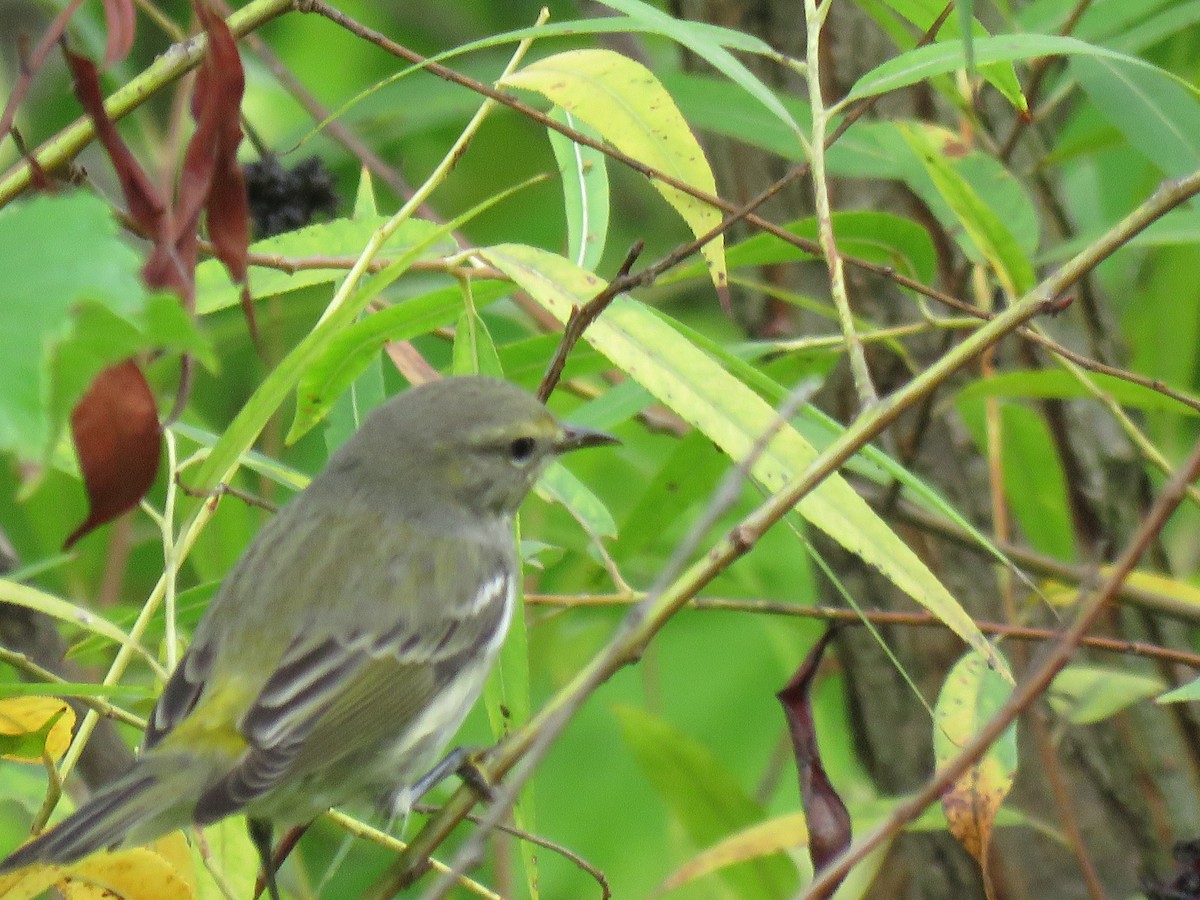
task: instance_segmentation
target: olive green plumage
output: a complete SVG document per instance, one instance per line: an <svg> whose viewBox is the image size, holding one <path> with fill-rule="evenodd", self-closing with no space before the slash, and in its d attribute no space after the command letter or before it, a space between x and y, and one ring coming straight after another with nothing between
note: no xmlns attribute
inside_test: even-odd
<svg viewBox="0 0 1200 900"><path fill-rule="evenodd" d="M407 391L377 409L310 485L281 510L253 541L215 596L151 716L142 755L128 775L93 795L73 816L0 862L1 873L35 862L68 863L99 849L145 843L184 825L210 823L237 812L267 822L300 823L349 798L394 795L398 801L436 759L477 697L507 629L517 574L511 519L546 464L562 452L613 441L601 433L564 426L532 396L506 383L488 378L451 378Z"/></svg>

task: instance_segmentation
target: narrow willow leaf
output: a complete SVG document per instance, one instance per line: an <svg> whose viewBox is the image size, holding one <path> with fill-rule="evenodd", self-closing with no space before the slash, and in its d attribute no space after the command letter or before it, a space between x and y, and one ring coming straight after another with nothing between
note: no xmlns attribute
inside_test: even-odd
<svg viewBox="0 0 1200 900"><path fill-rule="evenodd" d="M805 846L808 839L808 830L804 813L791 813L754 824L732 834L702 851L677 869L660 884L657 893L665 893L731 865L768 856L774 853Z"/></svg>
<svg viewBox="0 0 1200 900"><path fill-rule="evenodd" d="M1164 71L1104 57L1077 57L1072 60L1070 69L1098 111L1122 133L1126 139L1169 177L1183 177L1200 167L1200 101L1194 91L1182 87Z"/></svg>
<svg viewBox="0 0 1200 900"><path fill-rule="evenodd" d="M1092 724L1111 717L1129 706L1160 694L1167 688L1166 683L1158 676L1127 671L1113 667L1078 665L1070 665L1056 675L1047 694L1047 699L1056 713L1077 725Z"/></svg>
<svg viewBox="0 0 1200 900"><path fill-rule="evenodd" d="M966 180L950 166L938 141L938 132L914 125L902 124L899 129L912 151L922 163L942 198L951 208L977 251L987 263L1001 283L1008 297L1015 299L1031 289L1036 279L1032 265L1004 221L987 205Z"/></svg>
<svg viewBox="0 0 1200 900"><path fill-rule="evenodd" d="M736 462L752 453L759 438L777 427L777 413L756 394L652 312L628 297L618 297L599 319L587 328L583 338L680 416L703 432ZM923 562L840 476L829 476L797 505L801 516L878 570L1007 674L1008 669L964 610ZM605 287L603 279L579 269L560 256L523 245L506 244L479 251L481 256L507 274L554 316L565 323L573 310ZM751 473L768 491L777 491L802 473L818 454L791 426L783 426L754 464Z"/></svg>
<svg viewBox="0 0 1200 900"><path fill-rule="evenodd" d="M374 214L360 219L339 219L315 224L256 242L250 248L251 253L288 259L357 257L374 233L386 222L388 217ZM305 268L290 272L278 267L260 267L251 265L249 283L252 297L256 299L285 293L314 285L332 283L345 277L347 265L332 265L328 268ZM452 237L435 223L410 218L401 225L380 251L378 259L387 260L418 244L425 244L419 258L441 257L458 249ZM196 269L196 305L198 314L204 315L239 304L240 288L232 284L218 260L205 260Z"/></svg>
<svg viewBox="0 0 1200 900"><path fill-rule="evenodd" d="M715 178L701 148L675 104L656 76L641 64L612 51L595 49L571 51L542 59L503 79L501 85L535 90L597 130L610 143L628 155L702 191L716 195ZM720 224L721 211L664 183L654 182L655 187L699 237ZM727 281L723 237L717 236L702 249L713 282L719 291L724 291Z"/></svg>
<svg viewBox="0 0 1200 900"><path fill-rule="evenodd" d="M547 135L560 171L568 236L567 256L582 268L595 271L603 255L609 226L610 198L605 154L593 148L579 144L553 129L547 129ZM561 108L555 107L549 115L557 121L591 136L590 129Z"/></svg>
<svg viewBox="0 0 1200 900"><path fill-rule="evenodd" d="M722 45L723 29L716 32L710 24L689 21L671 16L641 0L601 0L605 5L625 13L635 22L644 23L651 29L675 40L692 51L757 100L791 131L793 143L797 149L802 147L805 134L775 93Z"/></svg>
<svg viewBox="0 0 1200 900"><path fill-rule="evenodd" d="M962 68L964 50L960 39L917 48L887 61L861 77L837 107L843 107L857 100L904 88L935 75L946 74ZM1074 38L1054 35L1022 33L982 38L973 40L976 61L978 65L1001 62L1027 60L1050 56L1077 55L1109 58L1131 65L1151 69L1159 68L1143 60ZM1182 85L1200 93L1198 89L1177 76L1159 69Z"/></svg>
<svg viewBox="0 0 1200 900"><path fill-rule="evenodd" d="M695 844L702 847L764 819L763 810L745 794L734 775L704 746L664 721L640 709L622 706L614 710L625 742L638 764ZM777 853L750 859L736 866L719 870L722 878L734 888L739 899L789 897L796 883L796 869L785 856Z"/></svg>

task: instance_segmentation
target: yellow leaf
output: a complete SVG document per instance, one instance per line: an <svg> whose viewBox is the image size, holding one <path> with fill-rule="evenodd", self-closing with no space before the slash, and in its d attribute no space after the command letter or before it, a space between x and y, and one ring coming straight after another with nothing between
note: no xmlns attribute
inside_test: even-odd
<svg viewBox="0 0 1200 900"><path fill-rule="evenodd" d="M4 900L29 900L40 896L60 879L64 870L56 866L34 865L0 876L0 897Z"/></svg>
<svg viewBox="0 0 1200 900"><path fill-rule="evenodd" d="M58 760L69 746L75 719L73 711L62 699L52 697L31 696L0 699L0 735L33 735L40 731L56 714L61 716L51 728L44 745L46 751L52 759ZM35 754L31 751L5 754L4 758L20 762L42 764L41 752Z"/></svg>
<svg viewBox="0 0 1200 900"><path fill-rule="evenodd" d="M138 847L111 853L94 854L75 866L58 887L67 900L84 900L118 898L122 900L160 900L165 897L174 900L192 900L195 896L190 869L181 873L173 861L150 847ZM177 849L168 842L168 852L174 858Z"/></svg>
<svg viewBox="0 0 1200 900"><path fill-rule="evenodd" d="M163 897L172 900L193 900L196 896L194 867L186 839L182 831L176 831L146 847L94 854L76 863L64 866L36 864L0 878L0 897L4 900L33 900L53 885L67 900L158 900Z"/></svg>
<svg viewBox="0 0 1200 900"><path fill-rule="evenodd" d="M713 173L700 146L668 92L653 73L639 63L613 51L598 49L567 51L533 63L501 80L503 85L534 90L594 128L609 143L627 155L707 194L717 195ZM722 211L657 180L652 184L682 217L696 236L704 235L722 221ZM727 281L723 236L718 236L701 249L715 287L723 294Z"/></svg>
<svg viewBox="0 0 1200 900"><path fill-rule="evenodd" d="M655 894L663 894L727 866L803 846L807 843L808 833L804 813L792 813L762 822L736 832L700 853L668 876L656 890Z"/></svg>

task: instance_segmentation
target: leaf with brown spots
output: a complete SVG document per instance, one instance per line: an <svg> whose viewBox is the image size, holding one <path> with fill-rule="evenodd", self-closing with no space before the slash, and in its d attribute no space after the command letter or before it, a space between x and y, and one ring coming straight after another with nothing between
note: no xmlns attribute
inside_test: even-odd
<svg viewBox="0 0 1200 900"><path fill-rule="evenodd" d="M991 835L995 818L1013 785L1017 764L1017 733L1015 722L988 750L942 797L942 804L952 834L980 864L989 898L992 894L987 862ZM957 663L946 678L936 704L933 740L935 760L939 767L956 756L960 749L1006 703L1012 687L992 669L981 655L971 651Z"/></svg>

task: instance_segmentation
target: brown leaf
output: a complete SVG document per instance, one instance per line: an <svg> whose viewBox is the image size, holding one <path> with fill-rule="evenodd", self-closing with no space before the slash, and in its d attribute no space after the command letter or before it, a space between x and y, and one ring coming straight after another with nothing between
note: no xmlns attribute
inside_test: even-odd
<svg viewBox="0 0 1200 900"><path fill-rule="evenodd" d="M240 111L244 87L244 75L234 38L223 20L202 2L195 5L209 39L209 51L198 72L191 111L198 126L185 154L178 207L178 235L180 240L193 239L200 211L205 211L208 232L216 252L235 283L245 283L247 275L249 235L249 208L243 174L237 160L237 149L242 137ZM252 332L256 333L252 310L245 301L242 306L247 315Z"/></svg>
<svg viewBox="0 0 1200 900"><path fill-rule="evenodd" d="M792 678L777 696L783 706L790 730L799 777L801 800L808 822L810 854L815 870L819 871L849 846L851 839L851 822L847 808L831 784L823 768L812 714L810 690L820 662L834 632L831 628L812 649Z"/></svg>
<svg viewBox="0 0 1200 900"><path fill-rule="evenodd" d="M71 414L72 433L89 500L89 516L68 538L64 547L70 548L79 538L135 506L148 491L156 476L161 450L161 432L154 397L137 364L131 359L105 369L93 381L87 392Z"/></svg>
<svg viewBox="0 0 1200 900"><path fill-rule="evenodd" d="M105 109L95 66L91 61L66 49L64 44L64 54L74 80L74 93L95 127L97 136L114 166L132 218L145 234L157 242L165 236L167 209L154 185L121 137Z"/></svg>
<svg viewBox="0 0 1200 900"><path fill-rule="evenodd" d="M105 55L105 65L108 66L125 58L132 46L136 30L136 19L134 6L132 0L103 0L107 32Z"/></svg>

